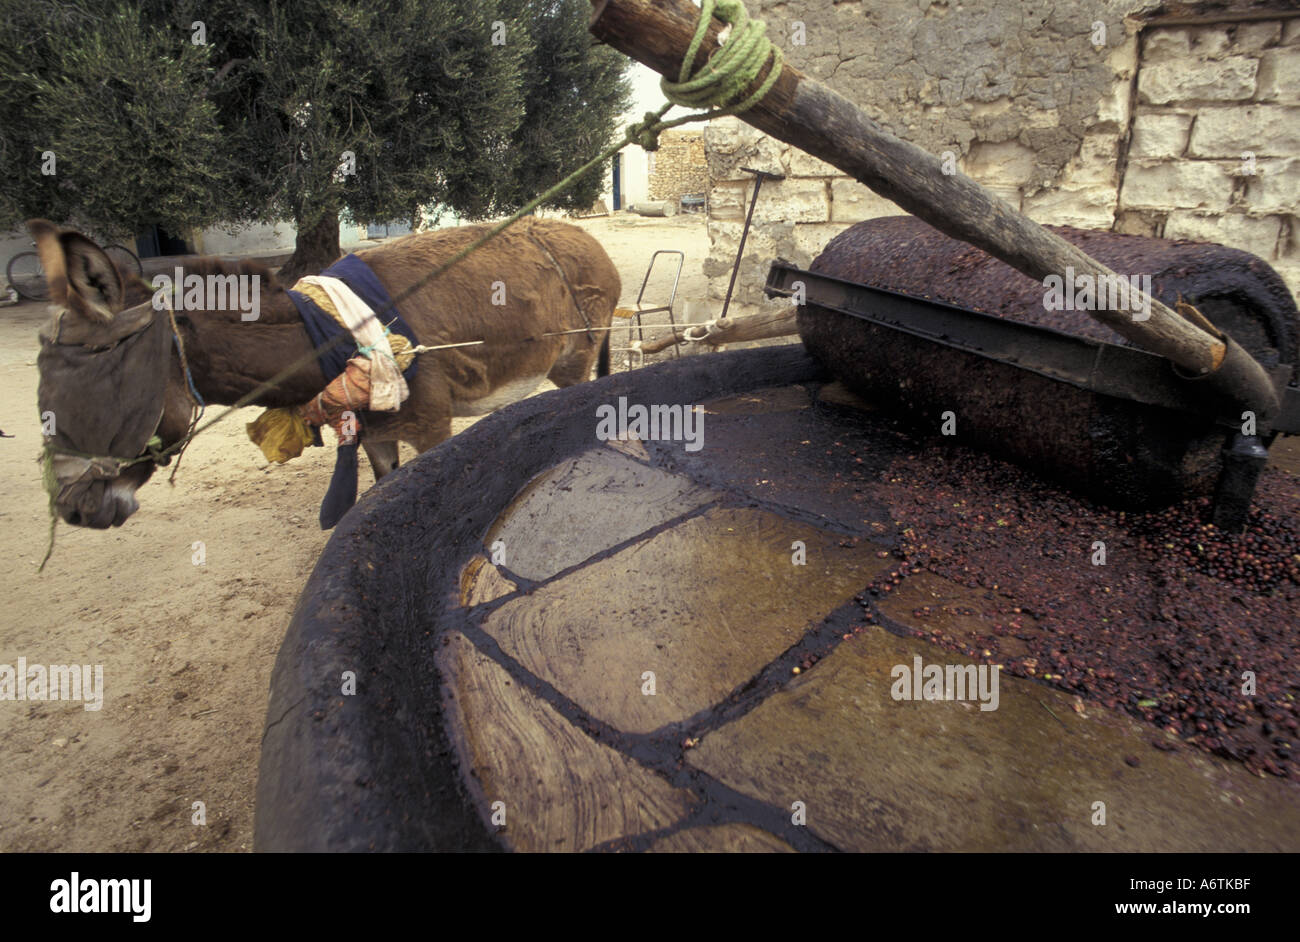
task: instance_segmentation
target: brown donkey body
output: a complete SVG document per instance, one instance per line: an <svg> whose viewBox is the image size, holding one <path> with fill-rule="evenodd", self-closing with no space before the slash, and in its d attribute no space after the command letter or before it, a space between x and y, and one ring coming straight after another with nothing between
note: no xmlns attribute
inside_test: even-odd
<svg viewBox="0 0 1300 942"><path fill-rule="evenodd" d="M361 438L378 478L396 466L399 440L423 451L450 437L452 416L484 414L528 394L547 378L562 387L587 380L604 344L620 292L619 274L598 242L579 228L562 222L530 219L515 225L398 303L397 308L423 346L484 340L484 344L421 354L408 399L397 413L365 413ZM168 360L155 370L72 369L56 357L42 354L40 409L58 412L51 452L68 457L54 464L56 507L67 522L98 527L121 524L137 507L133 493L149 477L154 463L145 461L110 474L88 469L87 456L126 460L140 455L104 451L115 437L103 429L115 421L105 396L123 404L149 398L143 394L165 383L156 434L164 447L185 435L192 400L174 345ZM182 306L174 313L196 390L207 404L231 405L313 349L293 301L264 267L253 263L196 258L178 262L185 276L257 278L259 303L255 319L235 305ZM144 285L127 285L105 255L87 238L39 219L29 224L49 280L53 306L62 311L43 335L48 352L70 344L108 359L126 318L148 323L152 294ZM487 229L482 225L414 234L358 253L395 299ZM258 406L291 406L306 402L327 384L318 362L312 357L299 371L256 399ZM99 388L82 388L92 373Z"/></svg>

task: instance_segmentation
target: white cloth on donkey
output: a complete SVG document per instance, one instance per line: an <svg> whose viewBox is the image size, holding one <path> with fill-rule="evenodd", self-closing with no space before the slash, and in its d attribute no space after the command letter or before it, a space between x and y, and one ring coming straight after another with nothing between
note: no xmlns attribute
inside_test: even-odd
<svg viewBox="0 0 1300 942"><path fill-rule="evenodd" d="M395 412L409 396L409 388L395 359L383 325L375 312L340 279L322 276L306 276L298 281L315 285L328 295L345 326L349 329L361 353L370 358L370 398L367 408L374 411Z"/></svg>

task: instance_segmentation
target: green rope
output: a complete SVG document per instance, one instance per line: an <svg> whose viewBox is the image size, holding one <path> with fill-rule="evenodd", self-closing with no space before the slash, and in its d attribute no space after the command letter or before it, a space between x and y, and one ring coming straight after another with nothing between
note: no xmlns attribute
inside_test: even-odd
<svg viewBox="0 0 1300 942"><path fill-rule="evenodd" d="M670 82L665 75L661 80L661 88L669 102L687 107L716 109L709 117L737 113L751 107L765 96L781 73L783 54L766 36L766 26L762 21L751 20L742 0L703 0L696 30L683 61L678 82ZM715 17L733 26L727 41L711 55L702 68L692 77L691 69L710 22ZM754 93L738 104L726 108L726 102L738 95L756 79L770 56L773 64L765 81Z"/></svg>
<svg viewBox="0 0 1300 942"><path fill-rule="evenodd" d="M48 505L50 520L48 545L46 552L38 568L38 573L42 573L53 552L58 515L56 505L56 498L58 491L57 481L54 477L52 455L47 448L43 450L41 459L42 471L42 482L49 496Z"/></svg>
<svg viewBox="0 0 1300 942"><path fill-rule="evenodd" d="M588 172L605 162L629 144L636 144L648 151L657 150L659 133L686 124L739 113L753 107L768 93L782 73L783 53L767 39L765 23L750 18L742 0L702 0L699 17L676 83L661 79L661 88L669 102L644 116L644 120L628 127L623 138L587 162L398 294L384 310L371 315L381 319L430 281L437 278L544 203L563 193ZM185 448L196 436L249 404L352 336L344 332L297 360L207 422L197 426L167 449L121 462L123 468L144 461L158 461ZM714 17L733 26L729 38L711 54L699 71L692 74L693 63ZM740 103L726 105L754 81L770 58L772 64L763 83ZM662 119L674 104L707 109L666 121ZM52 498L50 544L45 559L52 553L57 516Z"/></svg>

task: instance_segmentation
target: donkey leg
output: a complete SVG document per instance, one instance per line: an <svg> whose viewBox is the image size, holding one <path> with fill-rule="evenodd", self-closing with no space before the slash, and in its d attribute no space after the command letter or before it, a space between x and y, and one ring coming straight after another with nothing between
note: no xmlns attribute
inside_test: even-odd
<svg viewBox="0 0 1300 942"><path fill-rule="evenodd" d="M377 442L363 441L362 443L372 467L376 481L391 471L397 468L399 464L398 441L381 441Z"/></svg>
<svg viewBox="0 0 1300 942"><path fill-rule="evenodd" d="M599 346L593 346L560 356L549 371L547 378L559 388L566 388L589 380L599 352Z"/></svg>
<svg viewBox="0 0 1300 942"><path fill-rule="evenodd" d="M451 437L451 420L449 416L447 419L426 424L422 426L412 434L408 440L418 452L422 453L436 446Z"/></svg>

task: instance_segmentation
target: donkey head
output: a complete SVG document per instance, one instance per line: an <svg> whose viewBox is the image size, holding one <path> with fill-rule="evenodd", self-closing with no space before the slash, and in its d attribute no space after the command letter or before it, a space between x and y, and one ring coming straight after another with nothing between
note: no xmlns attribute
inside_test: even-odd
<svg viewBox="0 0 1300 942"><path fill-rule="evenodd" d="M152 475L153 460L132 461L147 454L152 438L165 447L184 436L189 416L189 400L171 355L172 329L166 311L155 311L148 285L128 283L109 257L88 237L40 219L28 222L49 284L52 319L41 331L38 400L46 446L46 485L59 515L70 524L102 528L121 525L138 507L133 493Z"/></svg>

